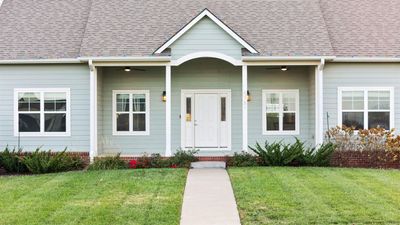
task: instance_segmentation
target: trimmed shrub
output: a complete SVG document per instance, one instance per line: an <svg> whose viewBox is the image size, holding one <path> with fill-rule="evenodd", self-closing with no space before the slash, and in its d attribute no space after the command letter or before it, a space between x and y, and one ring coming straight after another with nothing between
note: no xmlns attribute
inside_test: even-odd
<svg viewBox="0 0 400 225"><path fill-rule="evenodd" d="M163 159L160 153L154 153L150 155L146 154L143 154L141 157L137 158L137 167L135 168L164 168L169 166L169 160Z"/></svg>
<svg viewBox="0 0 400 225"><path fill-rule="evenodd" d="M297 137L295 143L291 144L282 144L282 141L269 144L266 140L264 147L260 146L257 142L255 147L250 147L251 150L259 156L262 165L275 166L283 166L294 165L300 161L304 150L304 142L301 142Z"/></svg>
<svg viewBox="0 0 400 225"><path fill-rule="evenodd" d="M178 149L174 155L169 159L169 164L173 167L183 167L188 168L190 167L190 163L193 162L198 161L198 158L194 155L198 153L198 150L192 149L194 150L186 150Z"/></svg>
<svg viewBox="0 0 400 225"><path fill-rule="evenodd" d="M302 157L301 161L301 165L310 166L329 166L332 155L335 150L335 146L333 143L327 142L329 143L325 143L318 148L318 149L314 148L310 148L305 150Z"/></svg>
<svg viewBox="0 0 400 225"><path fill-rule="evenodd" d="M65 150L61 152L53 153L49 150L50 151L41 151L38 147L34 152L27 154L21 159L22 163L26 166L31 173L36 174L48 173L59 172L82 169L84 165L84 161L80 157L76 156L69 156Z"/></svg>
<svg viewBox="0 0 400 225"><path fill-rule="evenodd" d="M27 167L25 165L21 160L21 158L23 154L21 149L18 150L14 149L11 151L8 146L7 146L3 152L0 152L0 166L2 166L7 172L12 173L24 173L28 171Z"/></svg>
<svg viewBox="0 0 400 225"><path fill-rule="evenodd" d="M128 168L128 164L123 160L120 158L120 154L115 155L117 156L109 156L96 159L95 162L88 167L88 170L109 170L122 169L126 169Z"/></svg>
<svg viewBox="0 0 400 225"><path fill-rule="evenodd" d="M239 153L235 152L233 156L229 159L228 164L229 166L240 167L258 166L258 164L257 157L247 152L241 152Z"/></svg>

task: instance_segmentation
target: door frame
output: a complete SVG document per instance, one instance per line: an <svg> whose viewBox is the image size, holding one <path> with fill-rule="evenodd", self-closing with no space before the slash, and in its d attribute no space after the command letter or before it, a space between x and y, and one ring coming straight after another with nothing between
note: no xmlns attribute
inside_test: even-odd
<svg viewBox="0 0 400 225"><path fill-rule="evenodd" d="M181 111L180 115L181 127L181 148L185 150L192 149L196 147L185 147L186 139L186 95L192 95L192 107L191 109L193 121L195 117L194 112L195 112L194 107L195 103L194 94L226 94L226 113L227 131L228 139L227 143L227 147L223 148L220 147L216 148L201 148L198 150L205 151L231 151L231 144L232 140L231 131L231 126L232 122L231 115L232 108L231 101L232 97L231 96L231 89L181 89ZM194 133L193 134L193 143L194 141ZM194 132L194 127L192 131ZM218 109L220 110L220 106Z"/></svg>

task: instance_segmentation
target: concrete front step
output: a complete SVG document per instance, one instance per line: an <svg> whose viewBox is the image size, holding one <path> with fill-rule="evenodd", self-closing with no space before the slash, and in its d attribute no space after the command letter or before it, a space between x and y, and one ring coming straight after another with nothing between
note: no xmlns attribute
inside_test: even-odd
<svg viewBox="0 0 400 225"><path fill-rule="evenodd" d="M222 161L200 161L198 162L192 162L191 164L191 168L196 169L213 168L218 168L225 169L226 167L226 162Z"/></svg>

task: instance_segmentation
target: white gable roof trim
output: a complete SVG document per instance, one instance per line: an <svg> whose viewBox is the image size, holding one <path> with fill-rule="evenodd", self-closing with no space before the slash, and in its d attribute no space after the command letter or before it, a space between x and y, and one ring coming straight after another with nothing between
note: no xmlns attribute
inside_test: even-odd
<svg viewBox="0 0 400 225"><path fill-rule="evenodd" d="M184 34L198 22L203 18L206 16L208 17L226 32L233 38L238 42L251 53L255 54L259 52L255 49L248 43L244 40L237 34L219 19L207 9L204 9L200 14L193 19L171 38L155 51L155 54L160 54L171 45Z"/></svg>

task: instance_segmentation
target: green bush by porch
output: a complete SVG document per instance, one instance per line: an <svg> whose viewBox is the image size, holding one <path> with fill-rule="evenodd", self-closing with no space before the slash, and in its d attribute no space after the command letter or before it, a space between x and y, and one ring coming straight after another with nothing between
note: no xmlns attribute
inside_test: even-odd
<svg viewBox="0 0 400 225"><path fill-rule="evenodd" d="M31 176L0 177L0 189L2 193L0 199L0 225L39 224L90 224L94 225L101 224L179 224L182 199L187 170L183 169L150 169L146 170L119 170L63 173Z"/></svg>
<svg viewBox="0 0 400 225"><path fill-rule="evenodd" d="M347 169L329 168L258 167L260 168L230 168L229 172L243 225L258 224L366 224L397 224L400 220L400 172L395 170Z"/></svg>

